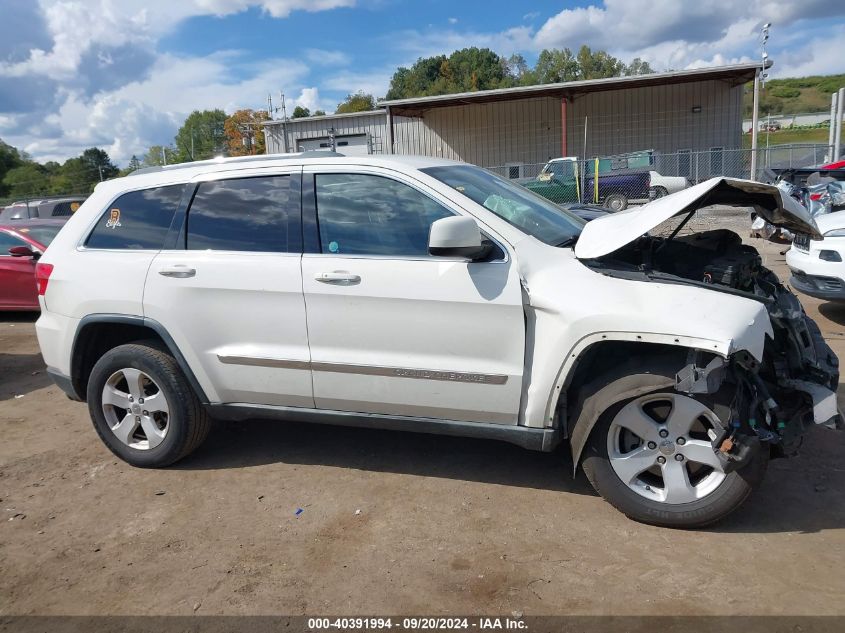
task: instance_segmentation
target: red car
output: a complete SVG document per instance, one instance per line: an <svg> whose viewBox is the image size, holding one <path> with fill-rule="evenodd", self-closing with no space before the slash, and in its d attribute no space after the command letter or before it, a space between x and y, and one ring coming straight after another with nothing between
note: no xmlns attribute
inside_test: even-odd
<svg viewBox="0 0 845 633"><path fill-rule="evenodd" d="M845 169L845 160L839 160L839 161L828 164L822 166L822 169L828 170L837 169Z"/></svg>
<svg viewBox="0 0 845 633"><path fill-rule="evenodd" d="M0 225L0 311L35 311L40 310L35 277L35 267L38 259L65 223L65 220L23 220L8 224Z"/></svg>

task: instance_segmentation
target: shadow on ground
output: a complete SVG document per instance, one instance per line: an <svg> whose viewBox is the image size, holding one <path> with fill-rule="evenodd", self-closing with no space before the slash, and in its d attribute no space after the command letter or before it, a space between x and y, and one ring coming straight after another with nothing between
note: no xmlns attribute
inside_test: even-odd
<svg viewBox="0 0 845 633"><path fill-rule="evenodd" d="M243 422L216 421L208 441L193 455L178 463L175 467L195 470L242 468L272 463L307 464L472 481L522 487L562 491L590 495L595 494L582 473L573 479L571 459L566 445L551 453L539 453L496 441L392 431L353 428L311 424L254 420Z"/></svg>
<svg viewBox="0 0 845 633"><path fill-rule="evenodd" d="M845 326L845 303L827 302L820 304L818 308L820 313L825 317L838 325Z"/></svg>
<svg viewBox="0 0 845 633"><path fill-rule="evenodd" d="M12 399L16 396L25 396L36 390L49 386L53 383L46 373L46 368L40 353L20 354L0 353L0 401Z"/></svg>

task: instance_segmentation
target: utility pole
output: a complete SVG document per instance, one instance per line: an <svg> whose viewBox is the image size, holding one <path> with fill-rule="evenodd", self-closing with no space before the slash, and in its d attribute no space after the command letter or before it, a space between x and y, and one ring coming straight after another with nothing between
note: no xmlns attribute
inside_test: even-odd
<svg viewBox="0 0 845 633"><path fill-rule="evenodd" d="M842 120L845 115L845 88L841 88L838 92L836 118L836 129L834 143L834 149L833 162L838 161L840 156L842 131Z"/></svg>
<svg viewBox="0 0 845 633"><path fill-rule="evenodd" d="M167 165L166 152L164 146L161 146L161 151L162 163L163 165Z"/></svg>
<svg viewBox="0 0 845 633"><path fill-rule="evenodd" d="M758 159L757 155L758 145L759 111L759 105L760 91L767 77L766 72L768 61L768 55L766 49L771 23L765 23L761 30L761 44L762 48L761 65L760 71L755 71L753 99L751 157L750 178L755 181L757 177L757 167Z"/></svg>
<svg viewBox="0 0 845 633"><path fill-rule="evenodd" d="M828 151L826 162L834 162L834 155L835 141L838 128L837 125L836 116L838 109L838 92L833 92L831 96L831 104L830 117Z"/></svg>
<svg viewBox="0 0 845 633"><path fill-rule="evenodd" d="M100 182L103 182L103 175L102 166L100 165L98 165L99 177Z"/></svg>
<svg viewBox="0 0 845 633"><path fill-rule="evenodd" d="M287 153L290 151L288 139L287 120L285 97L284 93L280 91L280 97L282 110L283 120L282 118L283 123L282 124L284 140L284 152Z"/></svg>

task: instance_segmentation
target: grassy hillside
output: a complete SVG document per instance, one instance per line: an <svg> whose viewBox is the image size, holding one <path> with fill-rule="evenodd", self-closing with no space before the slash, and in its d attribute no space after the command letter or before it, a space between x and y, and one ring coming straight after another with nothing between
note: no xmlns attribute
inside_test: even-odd
<svg viewBox="0 0 845 633"><path fill-rule="evenodd" d="M779 145L799 143L817 143L826 144L829 139L829 129L826 127L818 128L797 128L793 129L789 128L776 131L769 133L769 145ZM758 147L765 147L766 143L766 132L760 132L758 136ZM751 144L751 134L743 134L743 147L750 148Z"/></svg>
<svg viewBox="0 0 845 633"><path fill-rule="evenodd" d="M829 111L832 93L845 86L845 74L838 75L818 76L769 80L765 83L765 91L761 93L760 112L761 117L770 114L792 114ZM745 118L751 118L753 102L753 83L748 83L745 88L744 101Z"/></svg>

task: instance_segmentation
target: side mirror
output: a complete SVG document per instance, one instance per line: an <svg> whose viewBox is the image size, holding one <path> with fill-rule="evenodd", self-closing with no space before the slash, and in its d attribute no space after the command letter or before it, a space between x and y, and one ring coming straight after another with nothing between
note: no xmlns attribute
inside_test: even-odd
<svg viewBox="0 0 845 633"><path fill-rule="evenodd" d="M40 254L27 246L15 246L8 249L11 256L16 257L31 257L36 258L40 256Z"/></svg>
<svg viewBox="0 0 845 633"><path fill-rule="evenodd" d="M492 248L492 243L482 239L481 232L475 220L464 216L455 216L439 219L432 223L430 231L428 249L430 254L434 256L451 257L464 257L473 260L482 259L488 255Z"/></svg>

